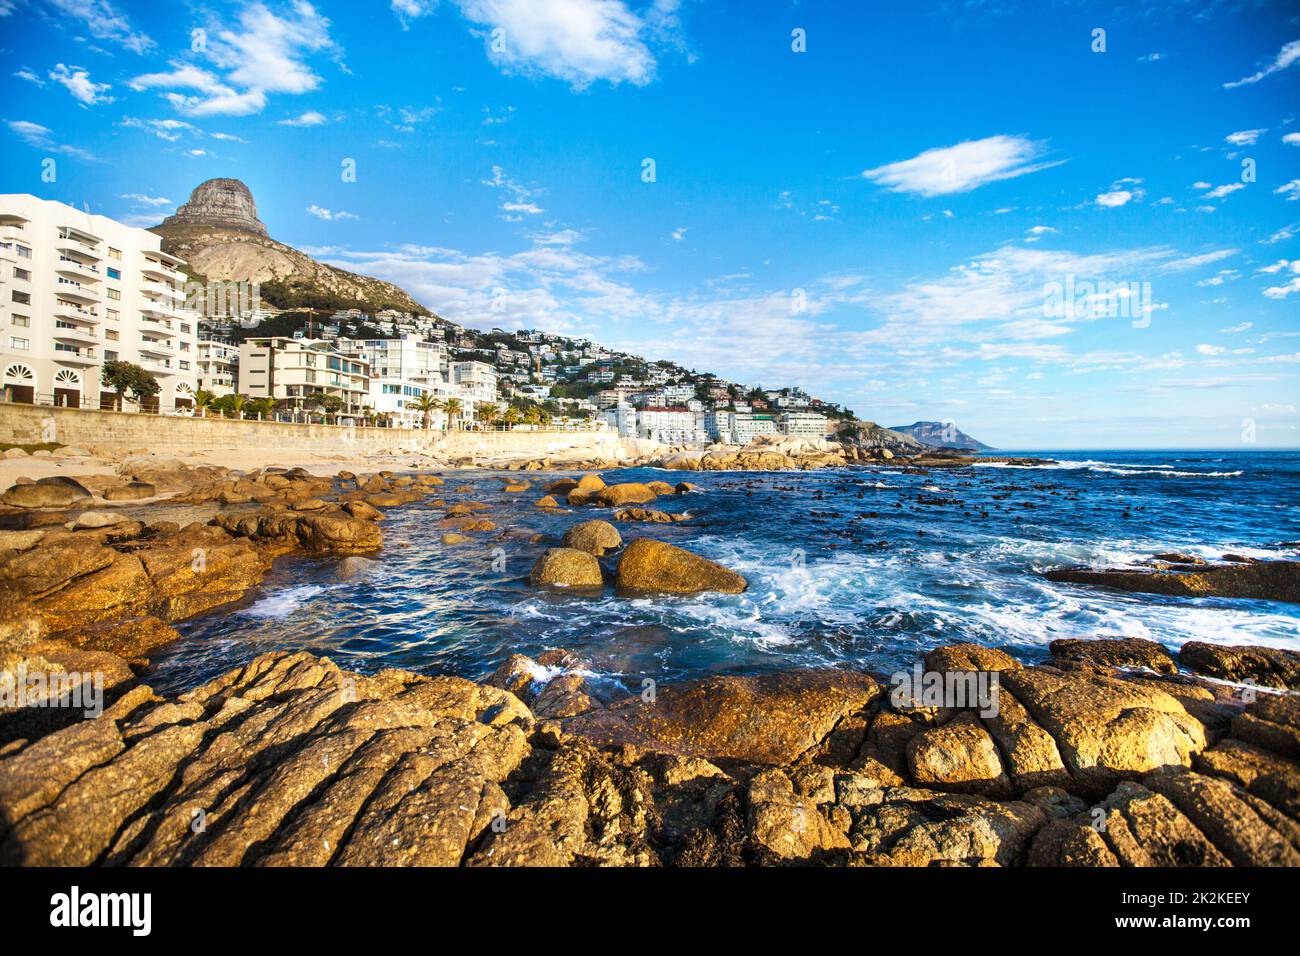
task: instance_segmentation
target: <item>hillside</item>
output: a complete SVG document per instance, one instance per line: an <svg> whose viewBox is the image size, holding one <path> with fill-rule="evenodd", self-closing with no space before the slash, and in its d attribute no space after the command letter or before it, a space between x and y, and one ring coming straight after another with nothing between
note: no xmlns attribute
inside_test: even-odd
<svg viewBox="0 0 1300 956"><path fill-rule="evenodd" d="M990 451L994 449L958 429L951 423L932 421L919 421L909 425L892 426L890 430L909 436L926 445L944 448L967 449L978 451Z"/></svg>
<svg viewBox="0 0 1300 956"><path fill-rule="evenodd" d="M186 260L191 274L196 280L258 282L262 300L278 309L300 308L326 310L358 308L371 312L389 309L425 316L430 312L393 284L320 263L294 248L271 238L257 215L253 197L245 184L235 179L213 179L200 184L176 213L151 230L163 238L163 250Z"/></svg>

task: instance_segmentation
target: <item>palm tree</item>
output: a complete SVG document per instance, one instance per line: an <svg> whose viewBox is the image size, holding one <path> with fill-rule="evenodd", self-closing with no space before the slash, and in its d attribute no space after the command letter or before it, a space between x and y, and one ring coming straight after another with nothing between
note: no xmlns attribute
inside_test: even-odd
<svg viewBox="0 0 1300 956"><path fill-rule="evenodd" d="M212 406L217 397L214 392L204 389L198 389L194 395L194 402L195 408L201 412L205 418L207 409Z"/></svg>
<svg viewBox="0 0 1300 956"><path fill-rule="evenodd" d="M424 392L407 405L422 413L422 429L430 429L432 421L432 413L443 408L445 404L431 392Z"/></svg>
<svg viewBox="0 0 1300 956"><path fill-rule="evenodd" d="M492 426L500 416L500 408L494 404L487 404L480 407L476 412L476 416L479 421L488 426Z"/></svg>
<svg viewBox="0 0 1300 956"><path fill-rule="evenodd" d="M246 406L248 413L263 418L268 417L274 413L275 407L275 401L270 398L262 398L249 401Z"/></svg>
<svg viewBox="0 0 1300 956"><path fill-rule="evenodd" d="M244 412L247 402L246 396L236 393L230 396L229 407L235 418L240 419L244 418Z"/></svg>
<svg viewBox="0 0 1300 956"><path fill-rule="evenodd" d="M503 416L503 421L508 425L512 426L519 423L523 417L517 407L511 406L505 412Z"/></svg>
<svg viewBox="0 0 1300 956"><path fill-rule="evenodd" d="M446 412L448 417L449 429L453 421L458 421L464 407L462 401L456 398L448 398L442 405Z"/></svg>

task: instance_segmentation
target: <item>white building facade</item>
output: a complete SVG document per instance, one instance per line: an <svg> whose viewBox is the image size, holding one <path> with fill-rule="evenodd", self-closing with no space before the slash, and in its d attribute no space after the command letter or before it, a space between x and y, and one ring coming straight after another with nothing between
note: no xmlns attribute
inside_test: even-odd
<svg viewBox="0 0 1300 956"><path fill-rule="evenodd" d="M184 261L162 252L160 236L58 202L24 194L0 194L0 390L5 401L89 408L115 408L116 396L100 379L106 361L127 361L150 372L161 387L157 395L144 398L139 407L165 413L192 408L197 382L197 316L184 309Z"/></svg>

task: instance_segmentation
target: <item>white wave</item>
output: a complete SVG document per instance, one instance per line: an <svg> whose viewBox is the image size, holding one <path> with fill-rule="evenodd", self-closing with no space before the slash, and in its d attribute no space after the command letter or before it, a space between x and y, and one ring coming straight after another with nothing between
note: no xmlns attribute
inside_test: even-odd
<svg viewBox="0 0 1300 956"><path fill-rule="evenodd" d="M264 619L285 619L305 603L326 590L322 585L301 585L275 592L260 599L240 613L244 615Z"/></svg>

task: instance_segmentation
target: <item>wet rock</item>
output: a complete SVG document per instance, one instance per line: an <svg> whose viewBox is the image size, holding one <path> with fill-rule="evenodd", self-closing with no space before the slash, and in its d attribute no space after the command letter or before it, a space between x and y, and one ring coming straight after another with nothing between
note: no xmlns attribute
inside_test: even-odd
<svg viewBox="0 0 1300 956"><path fill-rule="evenodd" d="M359 501L354 500L348 502L343 505L343 510L351 516L355 518L366 520L379 520L384 517L383 513L371 505L364 501Z"/></svg>
<svg viewBox="0 0 1300 956"><path fill-rule="evenodd" d="M566 721L566 730L604 745L631 744L660 752L714 759L727 758L767 764L786 764L816 745L842 718L867 706L880 692L876 681L866 674L828 670L795 670L751 677L712 677L658 688L651 702L639 696L609 706L606 710Z"/></svg>
<svg viewBox="0 0 1300 956"><path fill-rule="evenodd" d="M1058 639L1051 642L1050 649L1053 657L1059 660L1119 668L1146 668L1164 674L1176 674L1177 668L1167 651L1158 642L1136 638L1111 639L1098 638L1094 639Z"/></svg>
<svg viewBox="0 0 1300 956"><path fill-rule="evenodd" d="M363 579L382 567L381 562L357 556L349 556L341 561L336 569L336 574L339 579L345 581L351 581Z"/></svg>
<svg viewBox="0 0 1300 956"><path fill-rule="evenodd" d="M1213 677L1236 682L1252 682L1260 685L1300 690L1300 653L1283 649L1259 646L1213 644L1189 640L1179 651L1179 660L1185 667Z"/></svg>
<svg viewBox="0 0 1300 956"><path fill-rule="evenodd" d="M750 781L748 794L749 816L748 822L750 837L754 842L782 860L807 861L828 851L849 849L850 843L844 830L836 827L820 809L815 799L798 793L790 778L782 770L770 769L761 772Z"/></svg>
<svg viewBox="0 0 1300 956"><path fill-rule="evenodd" d="M616 527L608 522L599 520L592 520L575 525L566 531L563 537L565 547L580 550L596 556L601 556L622 547L622 539Z"/></svg>
<svg viewBox="0 0 1300 956"><path fill-rule="evenodd" d="M119 514L111 514L103 512L87 511L82 513L72 522L72 526L75 530L104 528L126 522L126 518Z"/></svg>
<svg viewBox="0 0 1300 956"><path fill-rule="evenodd" d="M1191 571L1152 571L1069 569L1057 569L1044 572L1048 579L1060 582L1108 587L1125 591L1187 597L1215 597L1255 599L1288 602L1300 602L1300 561L1269 561L1250 564L1232 564Z"/></svg>
<svg viewBox="0 0 1300 956"><path fill-rule="evenodd" d="M959 672L995 672L1020 669L1022 664L1003 651L977 644L963 643L936 648L927 653L924 658L926 670L940 673Z"/></svg>
<svg viewBox="0 0 1300 956"><path fill-rule="evenodd" d="M534 503L534 507L554 509L559 507L559 502L554 496L547 494Z"/></svg>
<svg viewBox="0 0 1300 956"><path fill-rule="evenodd" d="M655 523L674 523L679 517L662 511L652 509L634 508L627 508L616 512L613 517L615 521L629 521Z"/></svg>
<svg viewBox="0 0 1300 956"><path fill-rule="evenodd" d="M585 474L578 479L572 490L576 490L583 493L592 494L599 492L607 486L604 481L599 475L593 474ZM559 490L557 489L547 489L550 490Z"/></svg>
<svg viewBox="0 0 1300 956"><path fill-rule="evenodd" d="M530 583L536 586L554 586L572 588L599 588L604 584L600 564L591 553L569 547L548 549L537 560L530 573Z"/></svg>
<svg viewBox="0 0 1300 956"><path fill-rule="evenodd" d="M595 500L600 504L607 507L620 507L626 505L644 504L655 501L658 495L646 484L631 482L605 486L595 494Z"/></svg>
<svg viewBox="0 0 1300 956"><path fill-rule="evenodd" d="M744 577L712 561L666 543L645 538L633 540L624 550L617 569L616 583L619 588L630 591L653 591L677 593L694 593L704 591L717 591L725 593L741 593L748 587Z"/></svg>
<svg viewBox="0 0 1300 956"><path fill-rule="evenodd" d="M466 535L454 532L450 532L442 535L439 541L445 546L451 546L466 543L473 540Z"/></svg>
<svg viewBox="0 0 1300 956"><path fill-rule="evenodd" d="M1148 775L1142 782L1149 789L1163 795L1187 817L1234 866L1300 865L1300 826L1263 800L1248 793L1229 781L1188 771L1172 770Z"/></svg>

